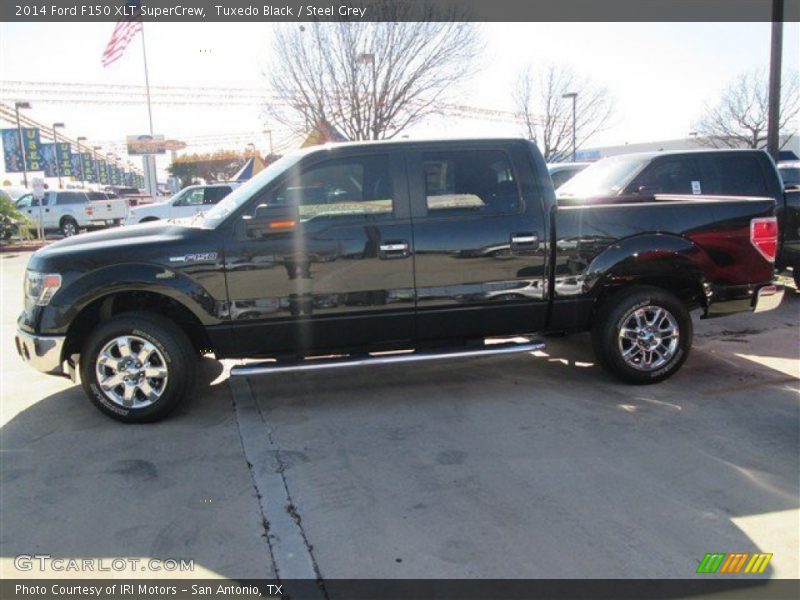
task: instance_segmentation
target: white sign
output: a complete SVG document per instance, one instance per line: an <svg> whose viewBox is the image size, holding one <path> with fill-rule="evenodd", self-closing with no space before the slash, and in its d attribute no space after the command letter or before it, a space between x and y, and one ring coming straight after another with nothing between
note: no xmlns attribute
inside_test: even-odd
<svg viewBox="0 0 800 600"><path fill-rule="evenodd" d="M32 178L33 197L38 200L42 200L44 198L45 190L45 184L44 179L36 177L37 178Z"/></svg>

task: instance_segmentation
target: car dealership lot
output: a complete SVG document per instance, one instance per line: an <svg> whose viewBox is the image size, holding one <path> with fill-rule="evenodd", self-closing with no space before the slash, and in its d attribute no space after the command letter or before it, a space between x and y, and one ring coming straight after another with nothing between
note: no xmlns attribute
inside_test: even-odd
<svg viewBox="0 0 800 600"><path fill-rule="evenodd" d="M229 384L226 366L206 357L201 364L205 381L213 381L174 417L156 425L124 426L100 415L70 381L39 375L21 362L13 349L14 322L21 308L23 271L29 254L2 254L2 426L0 571L4 577L59 575L14 569L15 555L40 553L67 558L127 558L194 559L195 572L169 576L273 577L277 569L315 569L325 578L364 577L689 577L706 552L773 552L767 576L797 577L800 469L800 351L797 347L800 297L792 288L778 311L696 323L694 352L683 370L669 381L650 387L622 386L594 365L587 335L548 339L545 354L286 375ZM161 576L165 573L133 571L132 575Z"/></svg>

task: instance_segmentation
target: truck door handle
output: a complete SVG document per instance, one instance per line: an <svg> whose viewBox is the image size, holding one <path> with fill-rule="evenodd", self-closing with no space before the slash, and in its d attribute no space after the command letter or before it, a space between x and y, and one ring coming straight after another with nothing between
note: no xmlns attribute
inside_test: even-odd
<svg viewBox="0 0 800 600"><path fill-rule="evenodd" d="M394 241L388 241L381 243L379 247L381 258L400 258L408 256L409 252L409 245L407 241L403 240L396 240Z"/></svg>
<svg viewBox="0 0 800 600"><path fill-rule="evenodd" d="M537 234L532 232L519 232L511 235L510 240L512 249L524 249L526 250L537 249L539 245L539 238Z"/></svg>

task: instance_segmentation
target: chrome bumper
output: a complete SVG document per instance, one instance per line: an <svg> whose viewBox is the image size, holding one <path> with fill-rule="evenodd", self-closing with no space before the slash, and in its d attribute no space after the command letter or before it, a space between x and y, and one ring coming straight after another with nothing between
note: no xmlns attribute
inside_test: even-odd
<svg viewBox="0 0 800 600"><path fill-rule="evenodd" d="M753 300L753 312L758 313L776 309L780 304L784 295L784 287L780 285L772 284L760 287L757 291Z"/></svg>
<svg viewBox="0 0 800 600"><path fill-rule="evenodd" d="M17 352L21 358L35 369L46 374L69 376L62 368L62 352L66 336L37 336L17 329L15 340Z"/></svg>

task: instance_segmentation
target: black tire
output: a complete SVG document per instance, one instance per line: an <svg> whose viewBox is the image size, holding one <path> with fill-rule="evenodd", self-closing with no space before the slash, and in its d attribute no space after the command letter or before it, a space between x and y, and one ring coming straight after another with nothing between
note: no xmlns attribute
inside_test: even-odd
<svg viewBox="0 0 800 600"><path fill-rule="evenodd" d="M196 378L196 368L195 351L187 335L174 322L155 314L142 311L137 311L115 315L112 319L101 324L93 331L84 344L80 360L81 381L85 392L94 405L103 413L117 420L127 423L153 422L165 418L191 394ZM161 394L153 403L142 407L126 407L116 401L100 387L97 376L97 362L99 354L107 344L122 336L130 336L147 341L157 349L158 366L166 368L167 375L162 387L157 392Z"/></svg>
<svg viewBox="0 0 800 600"><path fill-rule="evenodd" d="M592 343L598 362L612 374L625 382L636 384L652 384L666 379L679 370L687 358L692 344L693 326L690 313L684 303L674 295L660 288L645 286L637 286L617 292L606 299L596 314L592 331ZM638 321L637 314L639 310L646 326L633 340L627 337L621 338L620 332L624 329L631 335L637 333L626 326ZM657 319L657 312L649 307L660 308L668 313L653 326L647 321ZM669 331L677 331L677 343L672 344ZM643 349L654 347L656 352ZM623 353L631 355L627 361Z"/></svg>
<svg viewBox="0 0 800 600"><path fill-rule="evenodd" d="M79 229L78 224L72 217L63 217L60 222L59 226L61 232L64 237L71 237L79 233Z"/></svg>

